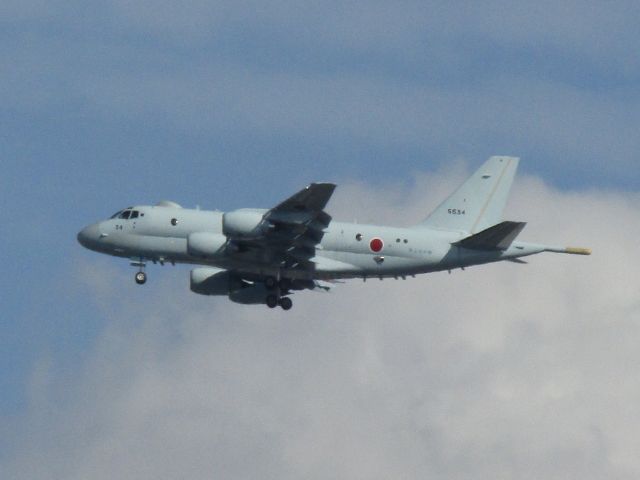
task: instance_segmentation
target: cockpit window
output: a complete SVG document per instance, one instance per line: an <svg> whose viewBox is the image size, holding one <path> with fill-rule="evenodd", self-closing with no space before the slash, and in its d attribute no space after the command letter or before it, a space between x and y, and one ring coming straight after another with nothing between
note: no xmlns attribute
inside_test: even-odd
<svg viewBox="0 0 640 480"><path fill-rule="evenodd" d="M121 219L131 219L138 218L139 214L141 216L139 211L135 210L132 210L132 207L128 207L127 209L120 210L110 217L112 219L118 218Z"/></svg>

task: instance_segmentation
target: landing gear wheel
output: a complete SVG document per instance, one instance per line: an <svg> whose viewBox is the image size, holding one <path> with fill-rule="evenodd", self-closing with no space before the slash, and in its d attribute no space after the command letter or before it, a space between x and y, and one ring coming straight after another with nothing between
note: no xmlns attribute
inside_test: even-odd
<svg viewBox="0 0 640 480"><path fill-rule="evenodd" d="M277 282L276 278L272 277L266 277L264 281L265 286L269 289L272 289L276 287L277 283Z"/></svg>
<svg viewBox="0 0 640 480"><path fill-rule="evenodd" d="M135 280L137 284L141 285L145 283L147 279L146 273L141 271L139 272L137 272L135 276Z"/></svg>
<svg viewBox="0 0 640 480"><path fill-rule="evenodd" d="M275 308L278 304L278 300L277 296L273 294L269 294L266 298L266 305L270 308Z"/></svg>
<svg viewBox="0 0 640 480"><path fill-rule="evenodd" d="M280 300L280 305L283 310L288 310L292 308L292 300L288 297L282 297Z"/></svg>

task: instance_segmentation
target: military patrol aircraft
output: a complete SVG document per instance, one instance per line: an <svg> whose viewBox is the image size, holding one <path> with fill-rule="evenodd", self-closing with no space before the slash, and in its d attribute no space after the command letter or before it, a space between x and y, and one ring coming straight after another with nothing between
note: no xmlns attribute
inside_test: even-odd
<svg viewBox="0 0 640 480"><path fill-rule="evenodd" d="M519 161L517 157L493 156L486 161L465 183L420 224L406 228L337 222L324 210L336 186L330 183L313 183L271 209L242 209L226 212L186 209L173 202L163 201L153 206L135 206L119 211L109 219L86 227L77 236L79 242L88 249L107 254L131 259L131 265L138 269L134 280L139 284L146 283L145 263L183 263L204 265L191 270L190 287L193 292L206 295L223 295L240 304L265 304L272 309L279 305L286 311L292 307L291 293L307 289L327 290L336 279L401 277L459 268L499 261L524 262L521 257L544 252L590 255L589 249L552 246L516 241L526 222L502 221L501 217Z"/></svg>

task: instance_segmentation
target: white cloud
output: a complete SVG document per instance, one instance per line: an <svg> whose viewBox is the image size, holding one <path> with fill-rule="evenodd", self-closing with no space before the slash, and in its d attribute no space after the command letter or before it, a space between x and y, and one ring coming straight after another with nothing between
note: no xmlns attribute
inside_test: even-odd
<svg viewBox="0 0 640 480"><path fill-rule="evenodd" d="M78 366L74 380L66 385L43 368L37 372L38 397L19 429L11 461L0 467L5 478L367 478L550 478L636 478L640 472L638 432L640 313L640 285L637 278L640 195L609 192L560 192L531 177L517 182L507 218L530 221L523 238L551 243L573 242L594 248L591 258L547 254L531 257L529 266L499 264L425 276L405 281L351 281L329 295L306 293L296 296L292 312L234 305L223 299L201 298L187 292L185 272L154 271L143 295L111 270L101 272L94 288L96 307L110 322L87 365ZM330 208L341 219L353 215L410 223L419 220L461 176L456 175L418 176L411 187L352 185L339 189ZM378 207L387 201L392 204L378 213Z"/></svg>

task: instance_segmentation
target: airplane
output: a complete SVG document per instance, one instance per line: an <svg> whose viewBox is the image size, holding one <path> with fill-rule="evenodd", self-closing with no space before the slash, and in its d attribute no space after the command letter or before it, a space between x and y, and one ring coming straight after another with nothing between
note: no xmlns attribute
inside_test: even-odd
<svg viewBox="0 0 640 480"><path fill-rule="evenodd" d="M152 206L134 206L119 211L110 218L88 226L77 234L80 245L97 252L130 259L132 266L137 267L136 284L143 284L147 281L146 263L181 263L199 265L190 272L190 289L197 294L227 296L231 301L242 304L263 304L288 310L292 307L291 294L303 290L326 291L342 279L363 278L399 278L501 261L527 263L520 258L543 252L590 255L591 251L585 248L551 246L515 240L527 223L502 220L502 215L520 158L507 156L492 156L465 182L421 223L406 228L337 222L324 210L337 185L330 183L312 183L271 209L243 208L227 212L183 208L175 202L164 201Z"/></svg>

